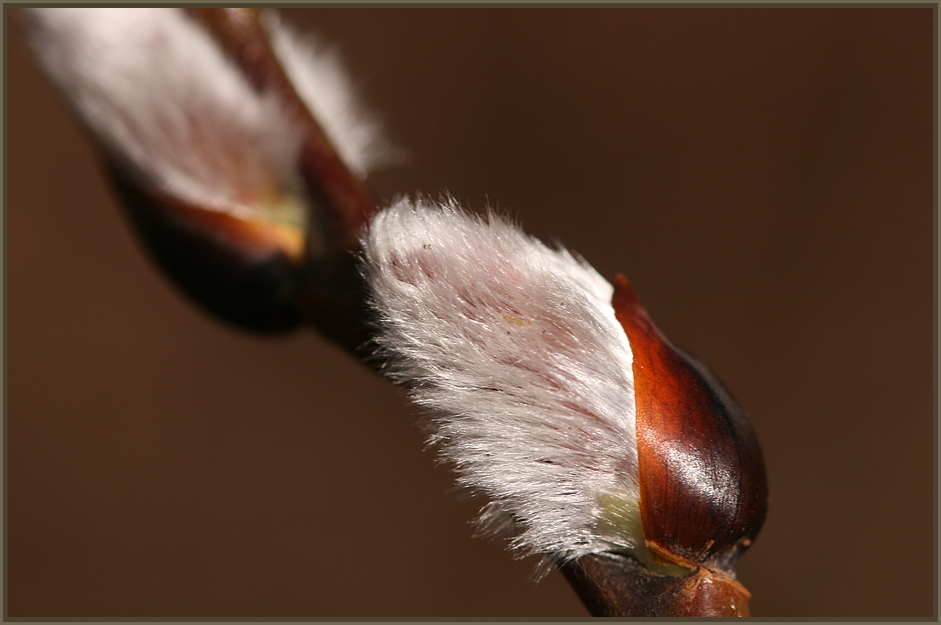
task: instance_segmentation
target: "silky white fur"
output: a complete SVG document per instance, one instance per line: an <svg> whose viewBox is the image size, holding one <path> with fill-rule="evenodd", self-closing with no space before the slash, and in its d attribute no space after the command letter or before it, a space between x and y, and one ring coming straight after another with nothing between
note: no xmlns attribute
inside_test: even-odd
<svg viewBox="0 0 941 625"><path fill-rule="evenodd" d="M410 387L413 400L434 413L432 439L458 471L463 484L491 498L483 521L512 518L518 530L514 545L525 553L542 553L565 559L595 552L643 547L643 537L627 523L610 524L610 502L622 511L638 498L631 349L611 305L613 288L592 267L564 250L552 250L499 217L480 218L466 214L451 200L437 206L427 200L401 200L375 217L364 239L366 273L380 330L378 341L392 361L387 374Z"/></svg>
<svg viewBox="0 0 941 625"><path fill-rule="evenodd" d="M146 183L200 206L240 214L262 203L299 195L303 187L295 171L302 134L272 95L258 93L197 22L177 8L25 8L30 19L34 46L46 69L108 152L137 171ZM358 118L348 82L333 55L319 56L311 51L297 49L301 42L270 19L274 48L337 148L362 174L375 159L373 152L375 123Z"/></svg>
<svg viewBox="0 0 941 625"><path fill-rule="evenodd" d="M326 48L310 36L303 36L288 25L281 22L277 13L268 10L263 21L269 33L273 49L300 97L323 126L341 157L350 168L363 177L372 169L396 159L395 152L384 139L378 119L362 107L354 96L352 81L341 65L338 53L334 49Z"/></svg>

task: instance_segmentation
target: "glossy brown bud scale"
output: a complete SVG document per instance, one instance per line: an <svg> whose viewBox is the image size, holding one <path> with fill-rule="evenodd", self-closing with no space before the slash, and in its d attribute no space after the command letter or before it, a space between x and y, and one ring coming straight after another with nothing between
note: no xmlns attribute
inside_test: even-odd
<svg viewBox="0 0 941 625"><path fill-rule="evenodd" d="M645 539L650 550L664 561L688 567L731 570L731 562L751 542L763 523L767 504L767 487L764 466L756 436L740 408L705 365L672 345L654 325L623 275L616 278L613 304L617 317L627 333L633 354L641 514Z"/></svg>

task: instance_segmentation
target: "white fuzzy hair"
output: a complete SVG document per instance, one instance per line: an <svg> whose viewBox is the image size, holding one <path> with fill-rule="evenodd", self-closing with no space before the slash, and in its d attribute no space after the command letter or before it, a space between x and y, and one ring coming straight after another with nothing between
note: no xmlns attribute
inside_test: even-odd
<svg viewBox="0 0 941 625"><path fill-rule="evenodd" d="M524 553L541 553L564 559L602 551L643 548L638 519L624 519L635 514L638 489L631 348L611 305L613 289L592 267L563 249L551 249L494 214L485 219L464 213L452 200L437 206L426 200L401 200L375 217L364 238L366 273L380 331L378 341L391 361L387 374L409 387L413 400L433 413L431 441L440 445L443 457L456 467L461 483L491 498L482 520L511 517L517 524L514 545Z"/></svg>
<svg viewBox="0 0 941 625"><path fill-rule="evenodd" d="M296 171L302 133L273 94L258 93L198 23L179 8L70 8L24 8L30 19L33 44L45 68L73 104L88 127L111 155L130 165L149 185L203 207L243 215L261 203L299 195L302 187ZM359 115L348 82L334 54L320 55L302 47L299 38L268 18L273 47L299 92L316 115L340 154L362 174L376 160L375 123Z"/></svg>
<svg viewBox="0 0 941 625"><path fill-rule="evenodd" d="M353 82L343 67L336 49L325 47L310 35L302 35L281 21L275 11L265 11L263 23L269 34L273 49L295 89L308 108L321 123L344 162L362 178L373 168L388 164L399 158L398 152L391 147L384 138L378 118L364 109L353 95L355 91Z"/></svg>

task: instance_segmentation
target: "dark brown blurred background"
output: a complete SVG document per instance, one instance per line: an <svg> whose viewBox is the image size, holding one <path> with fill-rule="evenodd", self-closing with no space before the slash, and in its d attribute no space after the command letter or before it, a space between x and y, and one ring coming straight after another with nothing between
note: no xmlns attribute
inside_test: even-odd
<svg viewBox="0 0 941 625"><path fill-rule="evenodd" d="M908 8L710 8L390 9L285 10L288 18L340 48L370 105L384 116L392 140L411 151L410 163L371 178L378 196L446 190L471 207L498 206L521 220L528 231L578 250L606 276L625 271L666 335L710 363L747 409L763 443L773 496L765 530L739 565L756 616L873 617L930 616L934 608L933 327L933 11ZM18 25L11 22L8 40L8 602L10 616L59 617L586 616L584 608L558 573L533 583L534 560L515 561L500 542L475 539L468 524L480 503L454 494L451 474L424 448L415 413L399 392L309 331L272 341L239 334L192 307L154 270L135 243L80 131L32 61Z"/></svg>

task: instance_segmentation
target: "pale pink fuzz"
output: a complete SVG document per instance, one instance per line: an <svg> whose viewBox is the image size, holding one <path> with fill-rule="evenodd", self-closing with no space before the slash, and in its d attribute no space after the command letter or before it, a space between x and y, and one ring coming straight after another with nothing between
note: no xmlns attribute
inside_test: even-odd
<svg viewBox="0 0 941 625"><path fill-rule="evenodd" d="M484 520L513 518L519 531L513 543L524 552L550 554L565 559L595 552L643 547L638 523L611 523L612 516L629 514L638 497L631 349L611 306L612 288L593 268L564 250L553 250L497 216L482 219L465 213L452 201L437 206L427 200L402 200L377 215L364 238L366 272L380 329L379 343L391 359L388 375L409 386L414 401L433 412L433 440L459 472L461 482L491 499Z"/></svg>

